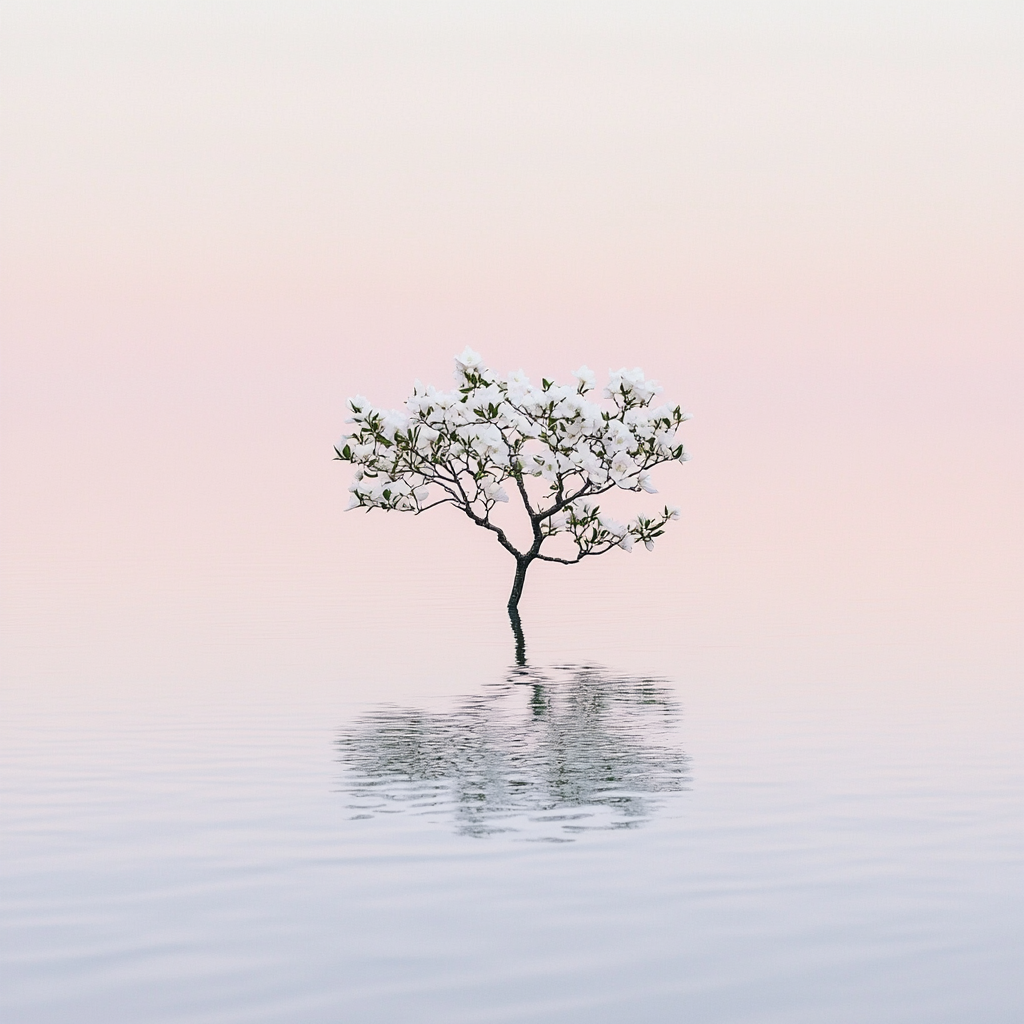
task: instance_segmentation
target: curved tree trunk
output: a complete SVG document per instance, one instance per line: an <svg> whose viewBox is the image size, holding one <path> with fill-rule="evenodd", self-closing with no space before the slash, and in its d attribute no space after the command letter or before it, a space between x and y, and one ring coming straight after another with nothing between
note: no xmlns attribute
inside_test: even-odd
<svg viewBox="0 0 1024 1024"><path fill-rule="evenodd" d="M511 615L518 608L518 604L522 594L526 573L531 560L528 556L517 558L517 566L513 585L508 602L508 608Z"/></svg>
<svg viewBox="0 0 1024 1024"><path fill-rule="evenodd" d="M521 597L527 570L532 559L528 557L517 558L516 572L507 607L510 620L516 643L516 664L522 666L526 665L525 654L525 640L518 608L518 604Z"/></svg>

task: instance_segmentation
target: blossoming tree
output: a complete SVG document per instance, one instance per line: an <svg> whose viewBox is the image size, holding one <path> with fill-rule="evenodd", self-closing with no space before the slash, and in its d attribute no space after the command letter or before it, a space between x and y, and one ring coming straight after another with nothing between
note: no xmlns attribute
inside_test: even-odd
<svg viewBox="0 0 1024 1024"><path fill-rule="evenodd" d="M452 504L477 525L492 532L517 563L507 610L521 645L518 606L529 566L536 560L569 564L619 548L630 551L636 541L651 549L669 521L679 518L679 509L670 505L622 524L601 511L595 499L614 489L656 493L649 473L658 464L689 459L675 432L689 416L677 405L651 406L660 389L638 369L611 371L603 405L587 397L595 385L595 375L584 366L575 372L575 385L560 385L546 379L537 387L519 370L502 378L485 367L479 354L468 348L456 360L457 387L448 393L416 384L402 411L376 409L361 395L348 400L355 429L336 445L336 458L356 466L350 507L420 513L439 505ZM529 544L517 547L493 517L499 503L509 502L509 490L515 493L529 520Z"/></svg>

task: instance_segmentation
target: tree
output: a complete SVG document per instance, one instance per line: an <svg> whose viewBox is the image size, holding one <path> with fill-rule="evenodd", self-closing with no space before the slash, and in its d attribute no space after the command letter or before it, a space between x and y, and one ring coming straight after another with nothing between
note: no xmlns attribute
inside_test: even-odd
<svg viewBox="0 0 1024 1024"><path fill-rule="evenodd" d="M484 366L478 353L468 348L456 359L456 389L447 393L416 383L403 411L376 409L361 395L348 400L355 429L335 447L336 458L356 466L350 507L419 513L439 505L452 504L477 525L492 532L517 563L507 608L522 653L522 635L518 606L529 566L536 560L568 564L641 542L650 550L670 520L679 519L679 509L669 504L655 514L642 514L623 525L602 512L593 499L614 489L655 493L649 472L658 464L689 459L675 432L690 416L677 405L651 406L660 389L638 369L611 371L603 405L588 399L596 378L585 365L575 372L576 385L559 385L545 378L538 388L519 370L502 379ZM510 501L505 484L515 491L530 522L530 543L521 550L492 517L498 504ZM571 542L560 554L542 553L542 547L561 534Z"/></svg>

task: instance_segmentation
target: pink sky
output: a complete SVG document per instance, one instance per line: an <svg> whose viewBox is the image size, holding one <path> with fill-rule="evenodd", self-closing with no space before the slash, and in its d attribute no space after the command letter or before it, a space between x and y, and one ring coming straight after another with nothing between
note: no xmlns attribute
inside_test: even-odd
<svg viewBox="0 0 1024 1024"><path fill-rule="evenodd" d="M1024 392L1022 14L1018 4L453 4L63 5L5 4L2 114L4 537L9 616L17 630L136 615L157 621L168 603L242 619L263 602L284 613L281 592L309 581L377 594L349 614L379 615L391 585L415 608L442 567L502 609L509 571L502 554L442 513L431 522L345 516L347 473L328 460L352 392L398 404L414 378L448 383L452 356L468 342L497 367L565 377L575 366L641 365L696 415L686 432L695 461L656 480L685 516L660 553L603 567L602 584L637 617L656 594L702 638L864 629L1013 640L1024 612ZM524 612L539 615L563 586L553 575L529 590ZM600 624L604 610L587 583L565 582Z"/></svg>

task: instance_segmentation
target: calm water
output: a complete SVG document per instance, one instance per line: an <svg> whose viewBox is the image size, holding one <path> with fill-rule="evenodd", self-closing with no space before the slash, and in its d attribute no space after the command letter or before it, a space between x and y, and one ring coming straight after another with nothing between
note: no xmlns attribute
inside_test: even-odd
<svg viewBox="0 0 1024 1024"><path fill-rule="evenodd" d="M422 815L436 821L451 820L460 834L476 836L521 832L521 837L566 842L585 830L638 827L658 811L660 795L686 789L688 757L663 735L678 716L678 703L672 689L652 679L616 677L595 666L560 666L550 671L512 670L503 683L483 688L481 693L440 712L387 707L361 717L338 739L339 759L344 767L343 788L359 820L395 813Z"/></svg>
<svg viewBox="0 0 1024 1024"><path fill-rule="evenodd" d="M1024 1020L1024 211L1023 3L769 3L127 2L4 0L0 97L0 1024L1021 1024ZM351 472L332 460L351 394L396 407L416 381L451 388L452 355L470 345L497 371L567 381L574 368L642 367L694 416L681 436L694 461L656 473L657 498L609 492L601 508L620 520L676 503L683 515L650 552L533 567L523 600L529 663L518 667L504 607L514 568L493 537L447 507L419 516L345 514ZM514 496L496 519L530 542Z"/></svg>
<svg viewBox="0 0 1024 1024"><path fill-rule="evenodd" d="M609 630L537 612L528 668L515 668L501 615L473 617L473 601L452 594L464 624L416 623L413 599L398 625L351 621L339 633L322 628L339 610L306 608L306 630L193 622L47 633L36 614L14 615L4 713L3 1020L17 1022L651 1021L736 1022L1017 1022L1024 1016L1024 854L1019 657L1013 650L886 641L869 635L701 645L659 627L660 642L628 645Z"/></svg>

